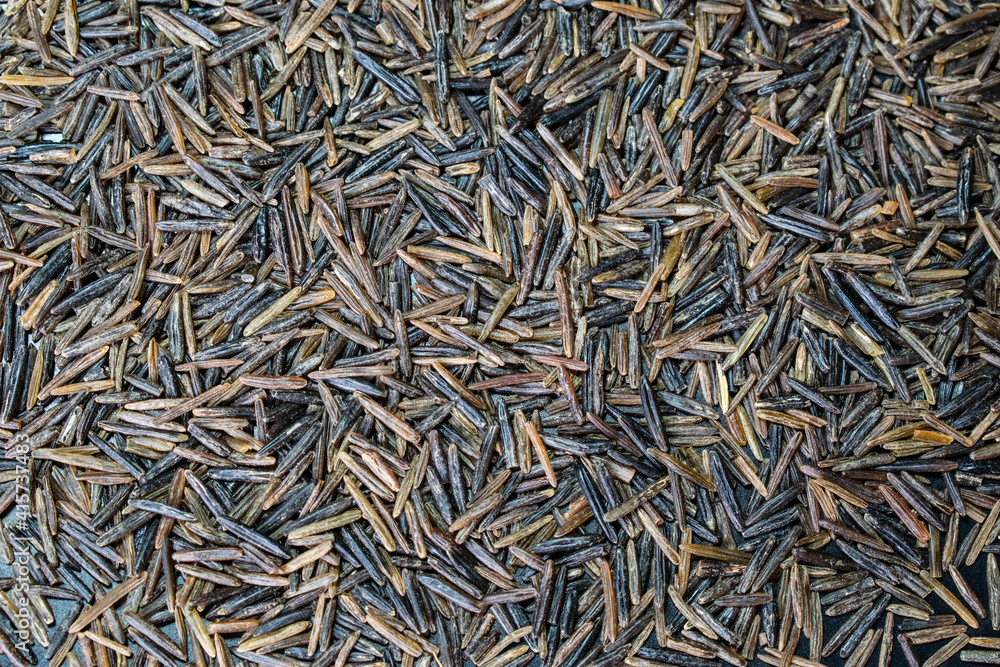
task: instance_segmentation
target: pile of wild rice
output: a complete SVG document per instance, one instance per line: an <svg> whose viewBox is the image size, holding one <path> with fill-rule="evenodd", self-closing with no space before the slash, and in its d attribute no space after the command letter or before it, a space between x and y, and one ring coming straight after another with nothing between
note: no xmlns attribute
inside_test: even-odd
<svg viewBox="0 0 1000 667"><path fill-rule="evenodd" d="M1000 5L924 0L636 0L637 5L600 0L243 0L8 0L0 24L0 443L0 554L11 575L0 581L0 662L18 667L155 665L583 667L893 665L1000 664L1000 420L1000 122Z"/></svg>

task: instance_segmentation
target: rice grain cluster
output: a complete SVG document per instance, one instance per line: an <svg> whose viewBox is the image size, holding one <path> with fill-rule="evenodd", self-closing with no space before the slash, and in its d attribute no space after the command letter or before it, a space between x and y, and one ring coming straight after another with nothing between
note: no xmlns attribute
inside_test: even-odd
<svg viewBox="0 0 1000 667"><path fill-rule="evenodd" d="M0 21L0 444L0 560L12 567L0 583L0 663L20 667L306 667L652 667L1000 664L1000 170L1000 4L911 0L7 0Z"/></svg>

